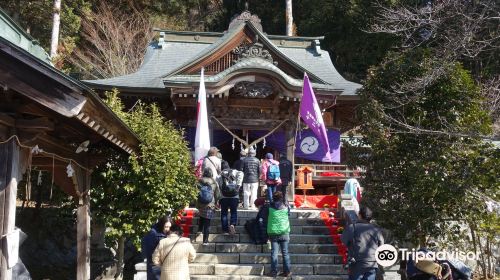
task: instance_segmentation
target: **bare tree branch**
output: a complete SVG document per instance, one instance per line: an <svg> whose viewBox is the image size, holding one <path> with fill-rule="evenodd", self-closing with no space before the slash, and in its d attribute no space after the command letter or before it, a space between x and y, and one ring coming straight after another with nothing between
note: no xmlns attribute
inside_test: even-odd
<svg viewBox="0 0 500 280"><path fill-rule="evenodd" d="M85 69L86 75L95 78L106 78L128 74L137 70L141 64L144 55L144 51L151 40L153 36L152 24L149 18L135 9L130 13L126 14L117 7L114 7L102 1L96 11L88 14L82 21L82 36L84 41L80 48L75 50L73 54L69 59L72 64L81 69Z"/></svg>

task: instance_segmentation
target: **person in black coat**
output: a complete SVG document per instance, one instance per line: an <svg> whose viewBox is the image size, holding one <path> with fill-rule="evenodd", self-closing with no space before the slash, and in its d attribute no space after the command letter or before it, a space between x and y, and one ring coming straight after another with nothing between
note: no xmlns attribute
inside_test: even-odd
<svg viewBox="0 0 500 280"><path fill-rule="evenodd" d="M160 280L161 272L161 268L154 265L152 261L152 255L159 243L161 239L165 238L169 234L170 228L172 225L172 221L170 216L164 216L159 219L157 223L153 225L150 231L142 238L141 243L141 250L143 254L147 260L147 280Z"/></svg>
<svg viewBox="0 0 500 280"><path fill-rule="evenodd" d="M293 165L291 161L286 158L286 155L282 154L281 155L279 161L280 176L281 178L282 183L279 187L282 189L280 190L283 194L285 204L288 205L287 192L287 188L290 183L292 179L293 171Z"/></svg>

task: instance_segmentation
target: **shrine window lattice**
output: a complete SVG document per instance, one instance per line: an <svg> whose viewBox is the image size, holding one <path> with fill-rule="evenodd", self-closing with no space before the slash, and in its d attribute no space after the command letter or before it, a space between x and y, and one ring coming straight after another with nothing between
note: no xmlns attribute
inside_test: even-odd
<svg viewBox="0 0 500 280"><path fill-rule="evenodd" d="M235 54L231 52L224 56L205 67L205 72L208 74L216 74L228 68L238 59L238 55Z"/></svg>

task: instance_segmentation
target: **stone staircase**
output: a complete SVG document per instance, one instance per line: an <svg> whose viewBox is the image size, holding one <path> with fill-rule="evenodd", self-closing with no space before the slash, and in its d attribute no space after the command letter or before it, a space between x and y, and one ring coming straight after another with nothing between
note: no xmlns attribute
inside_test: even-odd
<svg viewBox="0 0 500 280"><path fill-rule="evenodd" d="M254 245L244 227L246 221L255 217L257 213L255 210L238 210L238 222L235 235L223 235L220 223L220 212L217 212L216 217L212 220L208 245L202 245L202 236L198 236L193 245L197 251L197 256L195 260L190 266L191 280L239 280L262 279L272 279L274 278L263 276L270 271L271 251L268 245ZM302 210L292 209L290 217L291 228L289 249L292 271L291 279L331 280L340 279L347 279L347 271L343 269L341 256L337 254L337 247L333 243L328 229L320 217L320 210ZM197 230L198 218L192 220L191 234ZM278 269L282 269L281 263L282 259L280 254ZM283 277L276 277L280 279L286 279Z"/></svg>

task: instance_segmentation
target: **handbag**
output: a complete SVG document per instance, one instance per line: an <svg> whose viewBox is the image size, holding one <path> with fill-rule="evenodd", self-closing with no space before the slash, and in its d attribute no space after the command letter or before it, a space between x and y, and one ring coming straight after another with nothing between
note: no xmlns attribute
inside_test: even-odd
<svg viewBox="0 0 500 280"><path fill-rule="evenodd" d="M163 259L161 263L163 266L163 264L166 259L177 243L181 238L183 236L179 237L172 247L167 254Z"/></svg>

